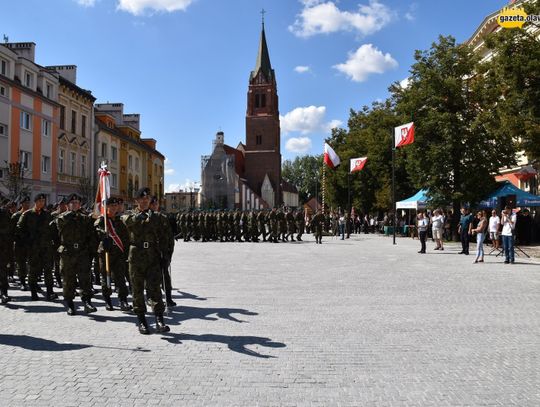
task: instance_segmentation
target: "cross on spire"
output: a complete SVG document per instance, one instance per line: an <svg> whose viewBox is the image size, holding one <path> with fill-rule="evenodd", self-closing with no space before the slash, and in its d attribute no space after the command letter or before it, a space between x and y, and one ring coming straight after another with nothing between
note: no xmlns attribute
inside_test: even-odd
<svg viewBox="0 0 540 407"><path fill-rule="evenodd" d="M267 12L264 9L264 7L261 11L262 19L262 25L264 29L264 17Z"/></svg>

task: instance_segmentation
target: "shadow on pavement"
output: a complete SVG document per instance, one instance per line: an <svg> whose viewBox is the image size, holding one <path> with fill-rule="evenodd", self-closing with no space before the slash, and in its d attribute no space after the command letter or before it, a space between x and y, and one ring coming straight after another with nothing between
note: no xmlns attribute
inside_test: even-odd
<svg viewBox="0 0 540 407"><path fill-rule="evenodd" d="M169 314L170 319L175 323L192 319L198 319L210 321L214 321L220 319L224 319L239 323L243 323L248 321L239 320L231 314L250 315L248 316L258 315L258 313L249 311L244 309L228 308L203 308L184 306L183 305L172 308ZM215 313L216 317L212 317L209 315L214 315Z"/></svg>
<svg viewBox="0 0 540 407"><path fill-rule="evenodd" d="M24 335L20 335L0 334L0 344L4 345L21 347L28 350L39 351L67 351L78 350L90 347L93 345L60 343L50 340Z"/></svg>
<svg viewBox="0 0 540 407"><path fill-rule="evenodd" d="M38 313L52 313L65 312L65 308L63 307L48 305L27 305L19 304L12 302L4 305L6 308L13 309L21 309L25 312ZM53 304L58 304L58 302L50 302Z"/></svg>
<svg viewBox="0 0 540 407"><path fill-rule="evenodd" d="M230 336L209 334L197 335L186 334L164 333L162 339L174 344L181 344L185 341L207 342L220 343L227 345L229 349L235 352L259 358L275 358L275 356L261 354L252 350L247 348L247 346L252 345L262 346L272 348L283 348L287 346L283 343L275 342L268 338L249 336Z"/></svg>
<svg viewBox="0 0 540 407"><path fill-rule="evenodd" d="M185 292L177 290L177 293L181 294L180 296L176 295L172 296L176 299L185 299L192 300L205 301L208 299L206 298L200 297L194 294L192 294Z"/></svg>

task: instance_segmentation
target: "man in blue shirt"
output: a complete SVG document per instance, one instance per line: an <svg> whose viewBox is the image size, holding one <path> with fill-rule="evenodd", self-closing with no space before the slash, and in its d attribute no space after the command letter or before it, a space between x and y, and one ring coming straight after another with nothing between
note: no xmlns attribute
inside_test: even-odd
<svg viewBox="0 0 540 407"><path fill-rule="evenodd" d="M469 255L469 237L472 233L472 225L473 217L470 213L468 208L463 206L461 209L461 217L459 222L458 231L462 245L462 250L459 254Z"/></svg>

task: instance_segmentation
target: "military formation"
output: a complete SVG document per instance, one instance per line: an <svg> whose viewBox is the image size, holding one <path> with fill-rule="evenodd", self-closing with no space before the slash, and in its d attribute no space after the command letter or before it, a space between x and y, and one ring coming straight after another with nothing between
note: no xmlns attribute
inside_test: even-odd
<svg viewBox="0 0 540 407"><path fill-rule="evenodd" d="M294 211L286 207L282 208L275 207L270 210L246 211L237 210L197 211L190 210L177 213L177 237L182 238L185 242L194 241L207 242L211 241L228 242L272 242L272 243L301 241L306 228L306 221L303 209Z"/></svg>
<svg viewBox="0 0 540 407"><path fill-rule="evenodd" d="M175 306L171 293L170 263L174 248L174 227L167 216L160 211L157 197L151 197L149 188L143 188L136 193L137 207L131 211L124 212L123 201L113 197L108 199L104 208L108 216L96 216L81 208L81 198L76 193L59 202L54 208L46 206L45 194L36 194L32 208L28 197L16 202L5 201L0 208L0 303L5 304L12 300L8 292L11 283L16 284L20 290L30 292L31 300L36 301L42 296L48 301L56 300L55 286L62 289L62 296L68 315L75 315L77 311L75 300L79 295L85 314L93 313L97 308L91 303L95 293L93 284L101 284L103 297L107 310L114 310L112 299L113 292L117 293L120 310L137 315L139 332L143 334L151 333L146 318L147 304L152 307L156 320L155 328L159 333L171 330L164 322L163 314L166 306ZM133 305L128 304L128 296L131 291ZM167 301L163 301L162 288Z"/></svg>

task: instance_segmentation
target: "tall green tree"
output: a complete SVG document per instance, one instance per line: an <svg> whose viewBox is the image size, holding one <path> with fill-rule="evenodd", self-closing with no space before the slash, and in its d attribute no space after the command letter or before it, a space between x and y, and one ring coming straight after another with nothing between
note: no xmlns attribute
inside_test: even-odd
<svg viewBox="0 0 540 407"><path fill-rule="evenodd" d="M282 165L282 178L294 185L298 188L300 202L306 202L313 197L321 194L321 179L322 155L305 155L296 157L294 160L285 160Z"/></svg>
<svg viewBox="0 0 540 407"><path fill-rule="evenodd" d="M500 132L492 133L484 121L488 110L483 108L485 80L484 76L478 73L478 58L467 46L457 45L454 38L441 36L427 51L416 51L414 64L411 69L410 86L404 89L395 83L391 88L396 105L397 114L407 121L413 120L416 124L415 143L397 151L401 154L406 150L408 172L416 187L428 188L434 205L453 205L455 217L459 215L459 208L462 203L476 203L492 190L494 182L493 174L498 172L500 168L515 162L516 146L510 134Z"/></svg>

